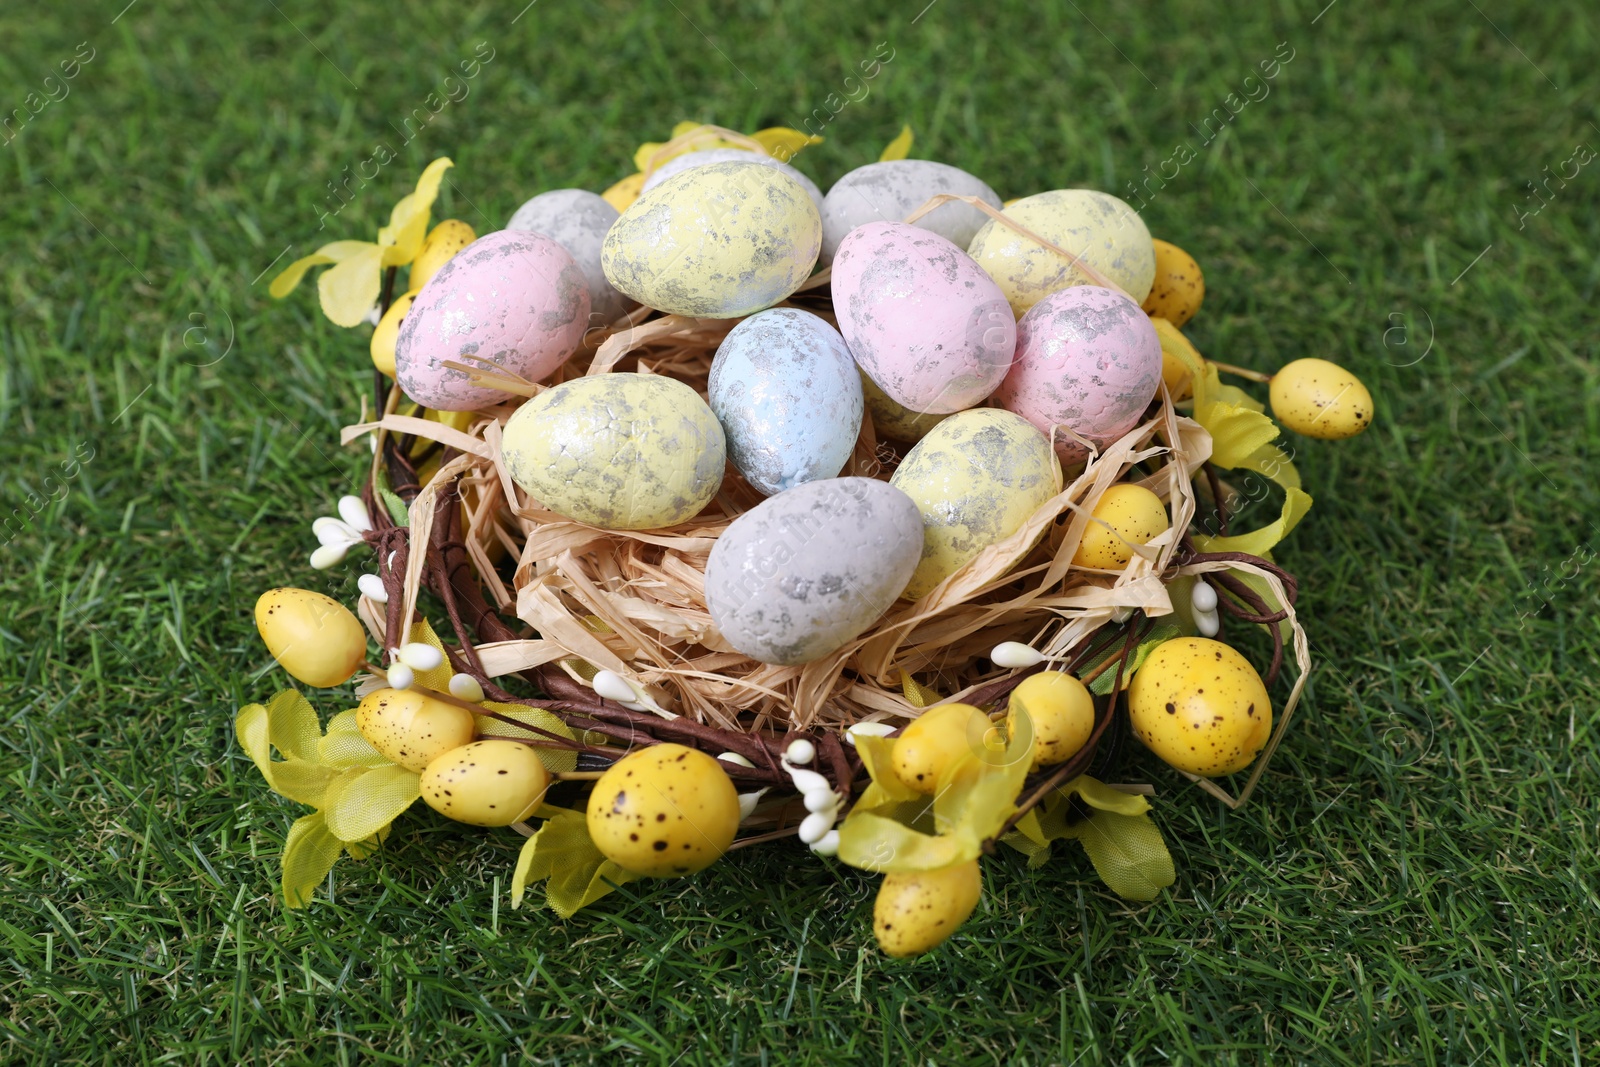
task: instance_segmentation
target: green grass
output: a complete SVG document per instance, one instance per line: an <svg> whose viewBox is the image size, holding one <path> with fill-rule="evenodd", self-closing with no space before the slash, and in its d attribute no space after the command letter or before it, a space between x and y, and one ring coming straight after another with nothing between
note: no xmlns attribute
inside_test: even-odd
<svg viewBox="0 0 1600 1067"><path fill-rule="evenodd" d="M520 2L227 5L21 2L0 12L0 109L19 108L86 41L94 56L0 151L1 516L32 516L1 551L0 1061L27 1063L1070 1063L1576 1064L1600 1060L1600 867L1596 857L1600 372L1595 347L1599 166L1590 161L1519 230L1528 184L1599 141L1594 13L1585 4L1323 3L957 4L756 3L725 5ZM1077 851L1031 872L1013 855L991 860L981 910L952 943L918 962L887 961L870 942L871 878L790 848L747 849L690 882L632 885L570 921L509 907L506 887L519 840L413 812L374 861L342 864L314 909L291 914L276 899L276 860L296 807L269 794L230 734L234 710L280 683L249 621L260 589L296 583L352 598L359 560L325 576L308 569L309 522L355 481L365 452L336 447L368 381L365 335L323 322L309 290L273 303L260 276L287 245L369 234L430 157L457 162L439 208L489 231L534 191L570 185L599 189L626 173L633 148L689 116L743 129L802 120L882 41L895 56L800 164L825 185L913 124L917 154L983 174L1005 197L1084 183L1119 192L1190 141L1198 155L1147 203L1150 229L1193 250L1207 270L1210 297L1190 334L1208 355L1267 368L1306 354L1347 362L1379 397L1377 425L1352 443L1293 442L1316 507L1278 557L1299 575L1318 668L1301 714L1252 804L1230 813L1143 754L1125 772L1160 786L1158 817L1178 862L1179 883L1154 904L1130 906L1107 894ZM1210 145L1193 128L1283 43L1295 56ZM495 55L409 145L396 128L482 41ZM326 185L382 144L400 155L319 235ZM80 447L93 458L47 485Z"/></svg>

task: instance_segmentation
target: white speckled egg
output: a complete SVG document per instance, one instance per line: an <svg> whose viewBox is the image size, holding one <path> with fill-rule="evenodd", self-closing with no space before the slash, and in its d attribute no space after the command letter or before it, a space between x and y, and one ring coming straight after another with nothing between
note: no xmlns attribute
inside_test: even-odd
<svg viewBox="0 0 1600 1067"><path fill-rule="evenodd" d="M612 227L602 247L602 266L608 280L621 292L653 308L675 314L715 318L741 317L774 305L792 294L809 276L820 249L822 223L816 206L801 184L772 167L741 161L699 166L673 176L638 198Z"/></svg>
<svg viewBox="0 0 1600 1067"><path fill-rule="evenodd" d="M900 222L934 195L947 194L977 197L999 210L1003 203L995 191L979 178L954 166L926 160L891 160L872 163L849 172L834 184L822 203L823 237L821 263L831 263L842 240L852 229L873 221ZM964 249L990 218L980 210L968 204L952 202L939 207L912 224L941 236Z"/></svg>
<svg viewBox="0 0 1600 1067"><path fill-rule="evenodd" d="M1136 426L1160 385L1163 360L1158 333L1141 308L1122 294L1097 286L1076 286L1048 296L1025 315L1019 324L1016 361L993 398L1003 407L1022 416L1048 435L1054 425L1064 426L1101 448ZM1056 434L1056 448L1064 464L1082 462L1089 452L1068 434Z"/></svg>
<svg viewBox="0 0 1600 1067"><path fill-rule="evenodd" d="M529 380L540 380L561 366L576 350L588 325L590 300L585 277L569 253L554 240L539 234L499 231L480 238L448 261L428 282L414 300L401 325L395 353L396 379L407 395L429 408L454 411L470 410L510 399L504 391L473 383L466 372L443 366L446 360L477 366L468 356L491 361Z"/></svg>
<svg viewBox="0 0 1600 1067"><path fill-rule="evenodd" d="M679 173L705 165L729 162L744 162L769 167L794 179L803 187L821 212L823 208L824 197L820 189L811 179L791 165L774 158L746 150L733 148L716 148L686 153L665 162L644 181L641 192L647 192Z"/></svg>
<svg viewBox="0 0 1600 1067"><path fill-rule="evenodd" d="M859 373L841 334L824 320L802 309L778 308L760 312L740 322L720 344L710 369L708 401L726 435L730 461L758 491L768 496L807 481L836 476L850 457L860 430L864 404Z"/></svg>
<svg viewBox="0 0 1600 1067"><path fill-rule="evenodd" d="M1016 327L1005 299L993 280L957 246L934 233L901 223L873 222L854 229L841 244L833 267L832 288L841 331L861 367L893 401L917 413L946 413L972 407L990 394L1005 375L1015 351Z"/></svg>
<svg viewBox="0 0 1600 1067"><path fill-rule="evenodd" d="M506 230L539 233L553 239L569 252L585 277L591 301L591 325L606 326L631 309L635 303L620 293L607 281L601 268L601 248L606 234L619 217L618 211L598 194L579 189L560 189L539 194L522 204L508 222Z"/></svg>
<svg viewBox="0 0 1600 1067"><path fill-rule="evenodd" d="M898 466L890 484L906 493L918 507L925 531L920 562L904 592L908 598L920 598L982 551L1016 531L1033 512L1061 490L1061 467L1047 438L1023 417L1004 410L981 408L954 413L928 432Z"/></svg>
<svg viewBox="0 0 1600 1067"><path fill-rule="evenodd" d="M706 604L719 631L739 651L762 662L795 666L830 654L865 630L895 602L916 567L922 547L922 520L912 499L886 482L851 477L809 482L776 495L736 519L718 539L709 556L705 579Z"/></svg>
<svg viewBox="0 0 1600 1067"><path fill-rule="evenodd" d="M1127 203L1109 194L1087 189L1046 191L1014 202L1004 212L1016 222L1072 253L1131 295L1137 305L1149 294L1155 275L1155 254L1152 238L1142 219ZM1018 318L1045 296L1074 285L1096 284L1071 261L993 219L988 221L967 247L970 254L1000 285Z"/></svg>
<svg viewBox="0 0 1600 1067"><path fill-rule="evenodd" d="M698 514L718 491L726 464L724 433L708 406L688 385L666 376L612 373L574 379L546 391L521 406L504 426L503 455L512 479L547 509L594 526L622 530L663 528L685 522Z"/></svg>

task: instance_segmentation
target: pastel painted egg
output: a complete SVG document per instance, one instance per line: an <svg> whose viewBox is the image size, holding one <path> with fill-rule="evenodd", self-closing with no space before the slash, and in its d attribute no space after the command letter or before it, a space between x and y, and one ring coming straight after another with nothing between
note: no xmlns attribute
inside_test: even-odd
<svg viewBox="0 0 1600 1067"><path fill-rule="evenodd" d="M1128 204L1113 196L1093 190L1075 189L1038 193L1007 206L1005 214L1024 227L1072 253L1129 294L1137 304L1149 294L1155 274L1155 255L1152 239L1142 219ZM1019 318L1047 295L1075 286L1097 283L1068 259L995 220L990 220L967 247L970 254L997 282Z"/></svg>
<svg viewBox="0 0 1600 1067"><path fill-rule="evenodd" d="M1332 440L1348 438L1364 431L1373 418L1374 406L1370 392L1354 374L1339 365L1316 358L1302 358L1286 365L1271 378L1269 396L1274 415L1292 431L1316 438Z"/></svg>
<svg viewBox="0 0 1600 1067"><path fill-rule="evenodd" d="M833 266L832 289L841 331L858 363L891 400L916 413L947 413L971 407L986 398L1004 378L1016 348L1016 324L998 287L961 249L943 237L903 223L873 222L854 229L841 244Z"/></svg>
<svg viewBox="0 0 1600 1067"><path fill-rule="evenodd" d="M1058 425L1102 447L1134 427L1155 395L1162 377L1163 359L1160 339L1148 316L1131 300L1112 290L1086 285L1066 289L1047 297L1029 311L1019 323L1016 360L994 397L1001 406L1026 418L1047 435ZM1069 434L1057 432L1054 442L1064 464L1085 461L1089 451Z"/></svg>
<svg viewBox="0 0 1600 1067"><path fill-rule="evenodd" d="M807 482L768 499L737 518L717 540L708 558L704 592L712 620L727 641L743 654L767 663L797 665L828 655L864 631L894 603L916 567L922 548L922 522L915 504L904 493L885 482L867 478L851 477Z"/></svg>
<svg viewBox="0 0 1600 1067"><path fill-rule="evenodd" d="M913 444L949 415L943 413L928 414L912 411L892 399L862 371L859 375L867 409L879 437Z"/></svg>
<svg viewBox="0 0 1600 1067"><path fill-rule="evenodd" d="M907 494L917 506L924 527L921 559L903 594L909 598L920 598L985 549L1016 531L1033 512L1060 491L1062 473L1048 438L1022 417L1005 410L978 408L952 414L926 434L906 455L889 483Z"/></svg>
<svg viewBox="0 0 1600 1067"><path fill-rule="evenodd" d="M510 394L473 382L465 371L443 366L447 360L475 366L485 359L533 382L544 378L562 365L576 350L587 327L590 303L586 280L569 253L550 237L506 230L485 235L445 263L418 294L401 325L395 353L396 379L407 396L429 408L456 411L474 409L506 401Z"/></svg>
<svg viewBox="0 0 1600 1067"><path fill-rule="evenodd" d="M1142 307L1150 316L1166 318L1175 327L1181 327L1193 318L1203 302L1205 291L1204 276L1196 260L1182 248L1160 239L1152 239L1155 262L1153 281L1149 294L1143 300Z"/></svg>
<svg viewBox="0 0 1600 1067"><path fill-rule="evenodd" d="M689 385L665 376L612 373L574 379L547 390L523 404L508 421L503 432L503 457L513 480L549 510L598 527L621 530L656 529L683 523L698 514L718 491L726 466L724 432L709 407Z"/></svg>
<svg viewBox="0 0 1600 1067"><path fill-rule="evenodd" d="M822 263L831 263L841 242L850 231L869 222L900 222L935 195L946 194L977 197L998 210L1002 205L999 195L981 179L952 165L924 160L897 160L872 163L848 172L835 183L822 203L823 234ZM952 202L940 206L911 225L933 232L964 249L990 218L979 209L966 203Z"/></svg>
<svg viewBox="0 0 1600 1067"><path fill-rule="evenodd" d="M859 372L841 334L821 318L801 309L777 308L757 313L739 323L720 344L709 372L708 402L726 434L729 458L750 484L767 496L802 483L838 475L852 453L859 434L864 407Z"/></svg>
<svg viewBox="0 0 1600 1067"><path fill-rule="evenodd" d="M741 160L696 167L675 175L639 197L612 227L602 247L602 268L614 288L646 305L673 314L714 318L739 318L783 301L809 277L821 245L821 216L803 185L774 168Z"/></svg>
<svg viewBox="0 0 1600 1067"><path fill-rule="evenodd" d="M820 189L810 178L792 166L775 158L743 149L731 148L718 148L691 152L672 158L661 165L643 182L642 191L647 192L679 173L699 167L717 163L736 162L753 163L771 168L792 178L804 188L821 213L825 199Z"/></svg>
<svg viewBox="0 0 1600 1067"><path fill-rule="evenodd" d="M473 742L442 753L428 763L419 782L423 800L435 810L454 821L484 827L508 826L529 818L541 801L552 778L532 747L517 741L494 739Z"/></svg>
<svg viewBox="0 0 1600 1067"><path fill-rule="evenodd" d="M437 757L473 741L476 718L472 712L419 691L384 688L368 694L357 707L357 726L367 741L387 759L420 773Z"/></svg>
<svg viewBox="0 0 1600 1067"><path fill-rule="evenodd" d="M633 307L635 303L619 293L606 279L601 266L601 249L606 235L619 217L619 211L599 195L582 189L558 189L539 194L522 204L507 223L506 230L542 234L554 240L568 252L584 275L591 301L591 323L597 326L608 325Z"/></svg>

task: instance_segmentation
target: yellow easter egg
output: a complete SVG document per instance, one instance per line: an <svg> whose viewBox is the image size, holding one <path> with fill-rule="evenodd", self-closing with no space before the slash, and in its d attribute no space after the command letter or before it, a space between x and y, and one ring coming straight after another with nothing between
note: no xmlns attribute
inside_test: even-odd
<svg viewBox="0 0 1600 1067"><path fill-rule="evenodd" d="M267 590L258 598L254 614L258 631L272 656L293 677L311 686L330 687L346 682L363 664L367 651L365 630L352 612L341 603L323 594L298 588L285 587Z"/></svg>
<svg viewBox="0 0 1600 1067"><path fill-rule="evenodd" d="M1162 358L1162 377L1171 399L1175 402L1187 399L1193 395L1194 373L1192 369L1203 366L1203 358L1183 333L1167 319L1158 316L1150 318L1161 344Z"/></svg>
<svg viewBox="0 0 1600 1067"><path fill-rule="evenodd" d="M975 408L951 414L932 429L909 451L889 482L912 499L923 519L924 537L922 559L902 595L911 599L920 598L982 551L1015 532L1031 514L1060 490L1062 476L1059 460L1047 437L1022 416L998 408Z"/></svg>
<svg viewBox="0 0 1600 1067"><path fill-rule="evenodd" d="M883 952L893 957L907 957L927 952L949 938L970 916L982 894L982 879L978 860L974 859L931 871L893 872L885 875L874 904L874 935Z"/></svg>
<svg viewBox="0 0 1600 1067"><path fill-rule="evenodd" d="M591 838L601 853L629 872L649 877L674 877L695 873L717 860L733 841L740 819L738 796L730 779L714 757L682 745L668 743L648 746L621 758L597 782L588 803L586 821Z"/></svg>
<svg viewBox="0 0 1600 1067"><path fill-rule="evenodd" d="M772 306L789 296L809 277L821 248L821 216L806 188L773 167L732 160L682 171L641 195L610 228L602 245L601 262L605 276L617 290L652 308L689 317L738 318Z"/></svg>
<svg viewBox="0 0 1600 1067"><path fill-rule="evenodd" d="M473 741L476 719L472 712L419 691L384 688L368 694L357 708L357 726L368 742L389 760L418 772L423 772L436 757Z"/></svg>
<svg viewBox="0 0 1600 1067"><path fill-rule="evenodd" d="M700 512L719 489L726 465L726 444L722 428L706 402L689 385L665 376L627 373L611 373L574 379L543 392L519 407L503 429L503 456L513 480L547 509L591 525L618 530L656 529L685 522Z"/></svg>
<svg viewBox="0 0 1600 1067"><path fill-rule="evenodd" d="M935 794L942 775L966 754L983 749L990 726L989 720L979 709L965 704L954 703L934 706L925 711L894 739L891 762L896 775L908 788L927 795Z"/></svg>
<svg viewBox="0 0 1600 1067"><path fill-rule="evenodd" d="M1133 558L1133 545L1143 545L1170 528L1170 521L1165 507L1157 495L1144 487L1120 482L1108 488L1092 511L1093 520L1087 528L1071 562L1076 566L1106 570L1120 570Z"/></svg>
<svg viewBox="0 0 1600 1067"><path fill-rule="evenodd" d="M1010 723L1020 710L1031 718L1035 740L1035 751L1032 769L1059 764L1075 756L1089 740L1095 726L1095 711L1092 695L1082 681L1067 673L1047 670L1029 676L1012 691L1008 707L1008 734L1015 733Z"/></svg>
<svg viewBox="0 0 1600 1067"><path fill-rule="evenodd" d="M395 351L402 321L420 290L414 289L395 299L379 322L372 336L369 347L374 367L392 379L395 374Z"/></svg>
<svg viewBox="0 0 1600 1067"><path fill-rule="evenodd" d="M1273 375L1269 387L1269 396L1274 415L1288 428L1304 435L1321 439L1343 439L1362 433L1372 421L1374 410L1371 394L1362 382L1345 368L1321 359L1304 358L1290 363Z"/></svg>
<svg viewBox="0 0 1600 1067"><path fill-rule="evenodd" d="M1150 292L1155 273L1155 257L1152 240L1145 224L1130 206L1114 196L1089 189L1053 190L1024 198L1007 207L1004 213L1020 225L1072 253L1139 302ZM1070 260L993 219L979 231L968 248L968 254L986 270L1006 296L1017 319L1049 294L1075 285L1098 284Z"/></svg>
<svg viewBox="0 0 1600 1067"><path fill-rule="evenodd" d="M640 194L645 178L641 171L628 176L613 184L601 195L619 214L628 210Z"/></svg>
<svg viewBox="0 0 1600 1067"><path fill-rule="evenodd" d="M462 220L448 219L440 222L430 231L410 269L408 289L414 292L420 291L433 276L454 256L476 240L477 236L472 226Z"/></svg>
<svg viewBox="0 0 1600 1067"><path fill-rule="evenodd" d="M909 443L918 442L930 430L948 417L947 413L919 413L906 408L891 398L863 371L860 376L866 407L879 437Z"/></svg>
<svg viewBox="0 0 1600 1067"><path fill-rule="evenodd" d="M1154 648L1135 674L1128 690L1129 716L1135 735L1161 759L1179 770L1206 777L1234 774L1248 767L1272 733L1272 707L1264 683L1249 661L1229 645L1208 638L1186 637L1167 641Z"/></svg>
<svg viewBox="0 0 1600 1067"><path fill-rule="evenodd" d="M1198 311L1203 301L1205 290L1204 276L1196 260L1180 247L1159 239L1152 239L1155 261L1154 279L1149 293L1143 301L1143 309L1151 316L1165 318L1176 327L1184 326Z"/></svg>
<svg viewBox="0 0 1600 1067"><path fill-rule="evenodd" d="M494 739L473 742L447 751L433 758L422 773L420 784L423 800L438 813L456 821L483 827L499 827L526 820L538 806L552 778L530 745L510 740Z"/></svg>

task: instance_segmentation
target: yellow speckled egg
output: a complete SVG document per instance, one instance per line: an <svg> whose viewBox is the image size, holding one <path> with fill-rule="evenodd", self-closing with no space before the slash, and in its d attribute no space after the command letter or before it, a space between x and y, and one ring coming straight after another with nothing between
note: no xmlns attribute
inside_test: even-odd
<svg viewBox="0 0 1600 1067"><path fill-rule="evenodd" d="M1290 363L1274 374L1268 387L1273 414L1288 428L1304 435L1321 439L1342 439L1354 436L1365 430L1373 418L1374 408L1370 392L1358 378L1346 369L1328 361L1314 358L1304 358Z"/></svg>
<svg viewBox="0 0 1600 1067"><path fill-rule="evenodd" d="M949 415L940 413L919 413L906 408L888 396L869 376L862 372L860 376L867 410L879 437L914 444Z"/></svg>
<svg viewBox="0 0 1600 1067"><path fill-rule="evenodd" d="M448 219L440 222L430 231L410 269L408 289L414 292L418 291L454 256L476 240L477 236L472 226L462 220Z"/></svg>
<svg viewBox="0 0 1600 1067"><path fill-rule="evenodd" d="M1129 719L1137 737L1166 763L1180 770L1208 778L1235 773L1247 768L1272 734L1272 707L1264 683L1251 664L1234 648L1213 639L1186 636L1165 642L1152 651L1135 674L1128 690Z"/></svg>
<svg viewBox="0 0 1600 1067"><path fill-rule="evenodd" d="M602 272L617 290L646 305L671 313L698 317L727 318L743 316L773 306L792 294L809 276L821 248L821 217L814 200L800 183L768 165L736 161L696 167L679 173L639 196L610 228L601 251Z"/></svg>
<svg viewBox="0 0 1600 1067"><path fill-rule="evenodd" d="M1020 709L1031 717L1035 739L1034 770L1064 762L1076 755L1088 741L1095 724L1095 711L1092 695L1082 681L1067 673L1047 670L1029 676L1012 691L1008 707L1008 733L1013 733L1011 722Z"/></svg>
<svg viewBox="0 0 1600 1067"><path fill-rule="evenodd" d="M1149 231L1134 209L1115 196L1088 189L1053 190L1020 199L1005 209L1005 214L1021 225L1074 254L1139 302L1148 295L1155 275L1155 255ZM996 281L1018 318L1047 295L1075 285L1098 284L1071 261L992 219L974 238L967 251Z"/></svg>
<svg viewBox="0 0 1600 1067"><path fill-rule="evenodd" d="M395 376L395 353L401 324L419 291L414 289L395 299L379 322L370 341L370 350L374 366L380 371L391 378Z"/></svg>
<svg viewBox="0 0 1600 1067"><path fill-rule="evenodd" d="M913 956L935 948L953 934L971 914L981 897L982 879L978 859L973 859L933 871L897 872L885 875L874 904L874 933L881 950L893 957Z"/></svg>
<svg viewBox="0 0 1600 1067"><path fill-rule="evenodd" d="M285 587L268 590L259 597L255 607L255 620L258 630L271 655L294 678L314 687L331 687L345 682L361 667L366 655L366 633L352 612L342 604L323 594L303 589Z"/></svg>
<svg viewBox="0 0 1600 1067"><path fill-rule="evenodd" d="M738 797L732 782L713 757L682 745L665 743L638 750L617 761L597 782L587 808L587 826L593 842L606 857L632 873L652 877L672 877L692 874L710 865L724 853L733 841L740 819Z"/></svg>
<svg viewBox="0 0 1600 1067"><path fill-rule="evenodd" d="M1193 373L1189 367L1203 365L1203 358L1182 332L1166 319L1158 316L1151 319L1161 344L1162 358L1162 378L1173 401L1185 400L1193 395Z"/></svg>
<svg viewBox="0 0 1600 1067"><path fill-rule="evenodd" d="M923 519L924 537L922 557L903 595L912 599L920 598L986 548L1014 533L1032 513L1059 491L1062 477L1059 460L1047 437L1022 416L1002 409L976 408L951 414L930 431L909 452L894 473L890 483L912 499Z"/></svg>
<svg viewBox="0 0 1600 1067"><path fill-rule="evenodd" d="M925 711L894 739L891 762L896 774L906 786L920 793L931 795L937 791L939 780L946 770L965 755L982 749L990 727L989 719L978 709L967 704L954 703L934 706Z"/></svg>
<svg viewBox="0 0 1600 1067"><path fill-rule="evenodd" d="M624 373L610 373L574 379L541 393L518 408L503 430L503 455L512 479L550 510L591 525L618 530L655 529L683 523L698 514L718 491L727 464L724 432L707 403L689 385L665 376Z"/></svg>
<svg viewBox="0 0 1600 1067"><path fill-rule="evenodd" d="M455 821L483 827L507 826L527 819L538 806L550 782L550 774L531 746L512 740L485 740L473 742L440 754L427 764L420 781L422 798L432 809Z"/></svg>
<svg viewBox="0 0 1600 1067"><path fill-rule="evenodd" d="M1107 570L1120 570L1133 558L1133 545L1143 545L1168 529L1170 521L1164 505L1156 494L1143 487L1120 482L1107 489L1092 512L1094 521L1090 522L1072 559L1075 566Z"/></svg>
<svg viewBox="0 0 1600 1067"><path fill-rule="evenodd" d="M384 688L368 694L357 708L357 725L363 736L386 758L417 772L423 772L433 760L444 753L467 744L474 739L475 716L465 709L415 690Z"/></svg>
<svg viewBox="0 0 1600 1067"><path fill-rule="evenodd" d="M1180 247L1159 239L1152 239L1155 261L1154 279L1149 293L1143 302L1143 309L1153 317L1165 318L1177 327L1183 326L1197 313L1203 301L1205 290L1204 277L1196 260Z"/></svg>

